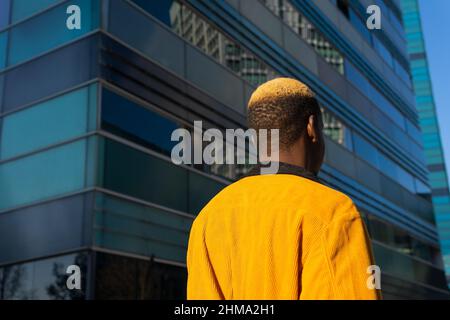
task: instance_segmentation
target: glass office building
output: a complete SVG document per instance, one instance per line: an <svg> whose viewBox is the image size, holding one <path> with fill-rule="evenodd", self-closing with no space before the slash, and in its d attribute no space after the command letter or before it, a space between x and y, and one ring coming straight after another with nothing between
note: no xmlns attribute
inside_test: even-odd
<svg viewBox="0 0 450 320"><path fill-rule="evenodd" d="M416 98L416 105L418 112L420 125L423 136L423 143L427 167L429 171L429 182L432 192L432 199L434 208L436 223L440 237L443 260L447 278L447 282L450 286L450 195L448 181L439 128L429 72L426 52L420 17L419 4L417 0L401 0L404 22L408 47L408 51L410 58L411 72Z"/></svg>
<svg viewBox="0 0 450 320"><path fill-rule="evenodd" d="M321 176L325 183L346 193L355 201L365 219L372 240L376 260L382 271L382 291L386 299L449 298L442 261L412 82L399 0L375 0L383 11L382 30L369 31L365 27L366 7L374 1L236 0L217 1L203 0L35 0L0 0L0 299L180 299L185 297L186 277L185 258L190 226L197 213L217 192L246 173L249 165L176 165L171 162L171 133L178 128L193 130L193 121L202 119L204 128L246 128L246 102L257 84L279 76L294 77L306 83L316 92L324 113L327 153ZM67 265L80 265L82 275L81 290L68 290L65 286ZM81 15L81 29L72 29L66 27L68 5L78 5Z"/></svg>

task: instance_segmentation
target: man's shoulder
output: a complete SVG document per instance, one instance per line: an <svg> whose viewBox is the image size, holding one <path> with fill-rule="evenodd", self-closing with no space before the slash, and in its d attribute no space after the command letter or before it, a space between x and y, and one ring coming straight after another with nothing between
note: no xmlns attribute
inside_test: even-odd
<svg viewBox="0 0 450 320"><path fill-rule="evenodd" d="M273 175L262 175L246 177L230 185L226 188L228 192L224 192L231 194L236 191L240 192L244 190L252 190L274 192L281 189L290 190L294 194L308 195L309 194L319 194L340 202L345 202L351 199L347 195L320 182L312 180L308 178L290 174L275 174Z"/></svg>
<svg viewBox="0 0 450 320"><path fill-rule="evenodd" d="M340 205L350 205L352 201L349 196L322 183L306 178L289 174L275 174L273 175L262 175L245 177L229 185L223 189L213 198L211 202L217 204L222 202L229 204L238 201L243 198L257 194L262 195L267 194L272 196L277 194L281 197L285 196L294 201L309 199L313 200L320 199L325 202Z"/></svg>
<svg viewBox="0 0 450 320"><path fill-rule="evenodd" d="M301 210L310 214L315 215L324 222L331 221L337 212L353 211L353 202L350 197L341 192L316 181L294 175L286 174L278 174L274 175L262 175L245 177L229 185L223 189L214 197L209 202L198 215L201 216L222 215L224 211L244 209L248 209L247 206L251 205L258 207L259 205L257 200L263 200L268 197L273 200L274 207L289 207L293 208L297 207Z"/></svg>

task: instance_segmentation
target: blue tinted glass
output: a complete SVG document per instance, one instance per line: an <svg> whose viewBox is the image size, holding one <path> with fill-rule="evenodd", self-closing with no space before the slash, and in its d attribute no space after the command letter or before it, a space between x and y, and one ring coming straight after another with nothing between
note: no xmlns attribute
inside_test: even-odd
<svg viewBox="0 0 450 320"><path fill-rule="evenodd" d="M108 90L103 90L102 99L102 127L107 130L139 143L143 143L170 155L172 149L177 142L171 140L171 135L173 131L179 127L176 123L161 116L131 101Z"/></svg>
<svg viewBox="0 0 450 320"><path fill-rule="evenodd" d="M85 245L91 245L92 240L86 227L85 212L85 207L86 201L92 201L92 194L86 194L67 197L54 201L50 201L12 211L7 214L0 214L0 232L2 239L14 239L13 247L10 242L0 241L0 263L23 260L27 260L42 256L46 256L65 251Z"/></svg>
<svg viewBox="0 0 450 320"><path fill-rule="evenodd" d="M353 135L354 147L356 154L362 158L363 159L370 163L375 167L378 168L379 164L378 159L379 153L377 149L360 136L358 134L354 133Z"/></svg>
<svg viewBox="0 0 450 320"><path fill-rule="evenodd" d="M48 259L36 261L34 263L33 292L32 298L38 300L74 300L83 299L86 286L87 256L82 253L77 254L55 257ZM68 290L66 284L68 274L65 272L70 265L76 265L80 268L81 284L80 290Z"/></svg>
<svg viewBox="0 0 450 320"><path fill-rule="evenodd" d="M353 149L353 135L351 130L346 127L344 129L344 146L348 149L352 151Z"/></svg>
<svg viewBox="0 0 450 320"><path fill-rule="evenodd" d="M19 20L23 19L48 7L53 4L59 2L59 0L31 0L33 1L27 0L12 0L12 10L11 19L13 23Z"/></svg>
<svg viewBox="0 0 450 320"><path fill-rule="evenodd" d="M414 125L408 120L406 120L406 125L408 134L419 144L422 144L422 133L419 128L418 128Z"/></svg>
<svg viewBox="0 0 450 320"><path fill-rule="evenodd" d="M6 31L2 33L0 33L0 70L4 68L6 66L7 48L7 40L8 32Z"/></svg>
<svg viewBox="0 0 450 320"><path fill-rule="evenodd" d="M392 56L390 52L381 42L376 36L373 37L374 47L376 50L381 56L389 66L393 68L393 60Z"/></svg>
<svg viewBox="0 0 450 320"><path fill-rule="evenodd" d="M185 248L188 242L188 236L192 221L192 218L176 214L160 209L102 194L97 194L96 199L95 228L97 231L95 239L97 245L111 249L126 251L148 256L154 254L162 258L184 262L186 253Z"/></svg>
<svg viewBox="0 0 450 320"><path fill-rule="evenodd" d="M26 300L33 299L33 286L32 288L33 281L34 265L33 261L28 263L12 265L0 268L0 300Z"/></svg>
<svg viewBox="0 0 450 320"><path fill-rule="evenodd" d="M171 25L170 14L170 10L172 6L173 0L160 0L156 1L140 0L131 0L138 5L143 9L170 27Z"/></svg>
<svg viewBox="0 0 450 320"><path fill-rule="evenodd" d="M400 35L404 36L404 30L402 25L400 21L395 14L394 14L392 10L388 10L389 16L389 18L392 24L396 30Z"/></svg>
<svg viewBox="0 0 450 320"><path fill-rule="evenodd" d="M362 75L360 71L355 68L346 58L344 62L345 70L345 74L348 80L357 88L363 93L367 95L369 84L366 78Z"/></svg>
<svg viewBox="0 0 450 320"><path fill-rule="evenodd" d="M87 132L87 123L88 101L89 91L87 87L82 89L63 95L10 115L6 116L4 119L2 131L2 140L0 158L5 159L11 157L72 138Z"/></svg>
<svg viewBox="0 0 450 320"><path fill-rule="evenodd" d="M95 70L92 70L92 64L97 56L90 49L92 44L99 39L95 36L76 42L63 48L42 56L41 57L19 67L8 71L5 75L4 86L4 104L3 108L4 112L11 111L25 105L29 105L45 98L74 87L91 79L97 74Z"/></svg>
<svg viewBox="0 0 450 320"><path fill-rule="evenodd" d="M383 172L386 176L394 180L398 180L398 176L399 174L397 165L391 160L384 155L385 154L380 153L379 156L379 170Z"/></svg>
<svg viewBox="0 0 450 320"><path fill-rule="evenodd" d="M351 23L367 41L370 45L372 43L371 36L371 35L368 29L364 24L359 17L354 11L352 8L349 8L349 18Z"/></svg>
<svg viewBox="0 0 450 320"><path fill-rule="evenodd" d="M410 77L408 73L404 67L395 59L394 60L394 65L396 74L409 86L411 85L411 82Z"/></svg>
<svg viewBox="0 0 450 320"><path fill-rule="evenodd" d="M222 189L226 186L225 184L212 179L200 174L189 172L189 213L197 215L207 203Z"/></svg>
<svg viewBox="0 0 450 320"><path fill-rule="evenodd" d="M3 103L3 99L4 83L4 74L0 74L0 112L4 112L2 111L3 109L2 107Z"/></svg>
<svg viewBox="0 0 450 320"><path fill-rule="evenodd" d="M391 119L403 130L405 130L405 119L403 115L397 110L387 98L371 85L369 85L369 97L374 104L386 115Z"/></svg>
<svg viewBox="0 0 450 320"><path fill-rule="evenodd" d="M133 7L130 3L123 1L110 1L108 29L112 34L154 60L178 74L185 74L184 62L185 58L184 52L185 48L184 42L175 34L170 30L161 26L156 19L149 18L147 14ZM141 1L148 2L150 6L159 6L161 1ZM161 8L166 8L165 3Z"/></svg>
<svg viewBox="0 0 450 320"><path fill-rule="evenodd" d="M0 165L0 188L1 192L0 201L0 210L48 198L57 195L81 189L84 185L85 149L86 141L82 140L64 146L6 163Z"/></svg>
<svg viewBox="0 0 450 320"><path fill-rule="evenodd" d="M8 65L13 65L33 57L81 36L98 27L99 13L99 0L79 0L72 3L79 6L81 11L81 29L69 30L66 25L66 21L69 15L66 13L67 5L62 5L58 6L45 13L14 27L10 32L10 45L9 50Z"/></svg>
<svg viewBox="0 0 450 320"><path fill-rule="evenodd" d="M156 157L109 139L105 139L104 152L104 158L101 171L103 175L103 183L100 184L106 188L117 192L182 211L186 212L188 204L188 192L187 188L188 178L186 169L175 165L170 162Z"/></svg>
<svg viewBox="0 0 450 320"><path fill-rule="evenodd" d="M9 24L10 6L10 0L0 0L0 30Z"/></svg>

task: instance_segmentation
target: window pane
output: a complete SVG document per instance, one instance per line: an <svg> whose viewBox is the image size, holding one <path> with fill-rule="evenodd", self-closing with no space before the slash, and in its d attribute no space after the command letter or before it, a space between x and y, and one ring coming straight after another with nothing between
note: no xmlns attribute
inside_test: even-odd
<svg viewBox="0 0 450 320"><path fill-rule="evenodd" d="M33 279L33 263L26 263L24 264L18 264L0 268L0 300L23 300L34 299L32 287Z"/></svg>
<svg viewBox="0 0 450 320"><path fill-rule="evenodd" d="M1 33L0 34L0 70L4 68L6 64L7 48L7 42L8 32L6 31Z"/></svg>
<svg viewBox="0 0 450 320"><path fill-rule="evenodd" d="M128 139L164 153L170 155L172 148L178 143L175 141L171 141L171 133L180 126L177 123L166 118L117 94L105 89L102 94L102 128L113 133Z"/></svg>
<svg viewBox="0 0 450 320"><path fill-rule="evenodd" d="M285 23L295 32L310 45L311 45L318 54L328 63L336 69L339 73L344 74L344 59L340 52L336 49L314 25L310 22L287 0L265 0L264 3L274 14L282 18Z"/></svg>
<svg viewBox="0 0 450 320"><path fill-rule="evenodd" d="M148 260L144 260L103 253L97 253L96 268L95 299L157 299L186 299L186 291L187 273L185 268L181 267L158 263Z"/></svg>
<svg viewBox="0 0 450 320"><path fill-rule="evenodd" d="M355 67L347 60L345 60L345 74L348 80L365 95L369 94L368 93L368 90L369 84L367 80L356 67Z"/></svg>
<svg viewBox="0 0 450 320"><path fill-rule="evenodd" d="M84 299L86 287L87 261L87 254L83 253L79 253L47 259L34 261L29 263L13 265L0 268L0 300L12 299L55 300L71 300ZM81 290L69 290L65 284L69 276L66 272L68 266L75 265L80 266L81 278Z"/></svg>
<svg viewBox="0 0 450 320"><path fill-rule="evenodd" d="M322 111L322 116L324 127L324 133L334 141L342 145L351 151L353 149L352 142L352 134L349 128L333 114L327 110L321 107Z"/></svg>
<svg viewBox="0 0 450 320"><path fill-rule="evenodd" d="M186 252L190 228L193 218L177 214L150 206L137 203L104 194L97 194L95 205L95 227L96 231L95 244L98 246L110 249L129 252L146 256L154 256L165 259L182 262L185 262Z"/></svg>
<svg viewBox="0 0 450 320"><path fill-rule="evenodd" d="M5 27L9 24L10 6L10 0L4 0L0 1L0 29L1 29Z"/></svg>
<svg viewBox="0 0 450 320"><path fill-rule="evenodd" d="M66 27L65 23L68 16L66 12L67 6L63 5L58 6L43 14L16 26L10 30L10 43L8 61L8 65L10 66L31 58L44 52L77 38L98 27L99 15L99 0L79 0L72 3L79 6L82 12L81 19L81 29L70 30Z"/></svg>
<svg viewBox="0 0 450 320"><path fill-rule="evenodd" d="M6 214L0 214L0 234L3 239L10 239L7 241L0 241L0 263L7 263L13 261L29 260L38 257L51 255L57 252L62 252L70 250L86 245L91 245L91 241L90 232L86 229L91 220L91 210L85 210L85 205L92 202L91 194L83 194L47 202L10 211ZM88 220L84 216L89 216Z"/></svg>
<svg viewBox="0 0 450 320"><path fill-rule="evenodd" d="M226 186L225 184L193 172L189 172L189 212L192 214L198 214L205 205L222 189Z"/></svg>
<svg viewBox="0 0 450 320"><path fill-rule="evenodd" d="M353 138L355 151L358 156L370 163L375 167L378 168L379 166L378 157L379 153L378 150L369 143L363 138L357 134L355 133L354 132Z"/></svg>
<svg viewBox="0 0 450 320"><path fill-rule="evenodd" d="M87 123L88 107L95 108L95 104L89 107L90 96L91 94L95 100L95 84L90 91L88 86L81 89L55 98L18 112L9 115L4 118L2 132L1 159L5 159L11 157L37 149L52 144L64 141L87 132L88 127Z"/></svg>
<svg viewBox="0 0 450 320"><path fill-rule="evenodd" d="M415 183L415 187L416 193L418 193L420 195L430 195L431 193L431 192L430 188L421 181L419 179L415 178L414 179Z"/></svg>
<svg viewBox="0 0 450 320"><path fill-rule="evenodd" d="M174 0L160 0L156 1L140 0L131 0L143 9L154 16L159 20L165 24L170 27L171 23L170 10L173 5Z"/></svg>
<svg viewBox="0 0 450 320"><path fill-rule="evenodd" d="M408 134L419 144L421 145L422 143L422 133L419 128L412 124L410 120L406 120L406 126Z"/></svg>
<svg viewBox="0 0 450 320"><path fill-rule="evenodd" d="M91 67L97 55L92 54L93 45L99 41L98 36L93 36L86 39L78 41L70 45L35 59L29 63L23 64L4 73L4 96L3 111L11 111L17 108L63 91L85 82L95 77L95 74Z"/></svg>
<svg viewBox="0 0 450 320"><path fill-rule="evenodd" d="M34 262L33 291L33 299L42 300L75 300L84 299L86 287L87 261L88 256L82 252L78 254L70 255L47 259ZM80 282L81 286L81 290L76 289L72 290L68 289L66 284L67 280L70 275L65 272L70 265L77 265L80 269L81 277Z"/></svg>
<svg viewBox="0 0 450 320"><path fill-rule="evenodd" d="M372 101L381 111L395 122L402 130L406 130L405 127L405 119L403 115L396 109L388 99L370 84L369 85L369 91L368 93L369 97Z"/></svg>
<svg viewBox="0 0 450 320"><path fill-rule="evenodd" d="M386 176L394 180L398 181L398 175L399 177L398 169L397 165L392 160L381 153L379 153L379 170L383 172Z"/></svg>
<svg viewBox="0 0 450 320"><path fill-rule="evenodd" d="M370 233L372 239L383 243L389 246L395 247L394 228L391 224L386 223L376 218L371 215L368 215L368 226Z"/></svg>
<svg viewBox="0 0 450 320"><path fill-rule="evenodd" d="M393 58L390 52L382 43L376 36L373 37L374 47L375 49L390 67L393 68Z"/></svg>
<svg viewBox="0 0 450 320"><path fill-rule="evenodd" d="M84 176L86 141L82 140L76 142L23 158L0 165L0 189L2 192L0 199L0 210L47 198L53 196L81 189L84 185Z"/></svg>
<svg viewBox="0 0 450 320"><path fill-rule="evenodd" d="M224 184L192 172L180 166L176 166L169 161L160 159L156 157L130 147L105 138L104 157L103 187L138 198L185 212L196 214L218 191L224 187ZM158 184L158 188L151 187Z"/></svg>
<svg viewBox="0 0 450 320"><path fill-rule="evenodd" d="M60 1L58 0L31 0L33 1L27 0L12 0L12 13L11 17L12 19L12 23L25 18Z"/></svg>
<svg viewBox="0 0 450 320"><path fill-rule="evenodd" d="M414 179L411 174L410 174L401 167L397 165L398 177L398 182L404 187L412 193L416 192L415 191L414 184Z"/></svg>
<svg viewBox="0 0 450 320"><path fill-rule="evenodd" d="M433 285L447 290L444 271L431 266L413 258L413 257L399 253L393 250L380 245L376 243L373 244L375 259L380 266L381 270L383 270L387 273L402 279L408 280L410 281L424 283L429 285Z"/></svg>
<svg viewBox="0 0 450 320"><path fill-rule="evenodd" d="M0 74L0 112L3 112L3 99L4 83L4 74Z"/></svg>
<svg viewBox="0 0 450 320"><path fill-rule="evenodd" d="M111 140L105 138L104 165L104 178L103 187L125 194L172 208L187 212L187 171L184 169L166 161Z"/></svg>
<svg viewBox="0 0 450 320"><path fill-rule="evenodd" d="M404 82L410 87L411 87L411 79L408 73L404 67L395 59L394 58L394 63L395 71Z"/></svg>
<svg viewBox="0 0 450 320"><path fill-rule="evenodd" d="M178 1L166 0L162 1L157 4L150 1L140 0L132 0L146 11L165 24L181 37L185 40L201 50L222 65L226 66L247 81L254 85L257 85L275 77L275 72L249 51L231 39L206 19L188 6ZM126 37L130 40L130 34Z"/></svg>
<svg viewBox="0 0 450 320"><path fill-rule="evenodd" d="M352 8L349 8L349 19L351 23L359 32L366 40L370 46L372 43L372 38L371 34L366 25L362 21L362 20L356 13Z"/></svg>
<svg viewBox="0 0 450 320"><path fill-rule="evenodd" d="M174 32L213 58L221 64L226 66L250 83L256 86L274 77L276 73L266 66L265 63L236 42L232 40L208 21L189 7L175 0L170 8L170 26Z"/></svg>
<svg viewBox="0 0 450 320"><path fill-rule="evenodd" d="M149 269L148 262L139 259L137 262L137 299L170 299L181 300L186 299L187 270L183 267L176 266L160 263L153 262ZM150 278L150 283L145 281Z"/></svg>
<svg viewBox="0 0 450 320"><path fill-rule="evenodd" d="M136 281L136 259L121 256L102 253L96 253L96 266L95 289L95 298L101 300L105 300L109 299L114 300L131 300L136 299L137 284Z"/></svg>

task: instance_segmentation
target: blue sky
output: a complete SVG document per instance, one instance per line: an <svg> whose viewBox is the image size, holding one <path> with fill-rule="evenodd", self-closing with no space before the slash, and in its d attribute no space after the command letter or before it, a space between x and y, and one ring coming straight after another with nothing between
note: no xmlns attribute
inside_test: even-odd
<svg viewBox="0 0 450 320"><path fill-rule="evenodd" d="M442 140L446 159L447 173L450 171L450 0L419 0L420 9L428 60L432 82L433 90Z"/></svg>

